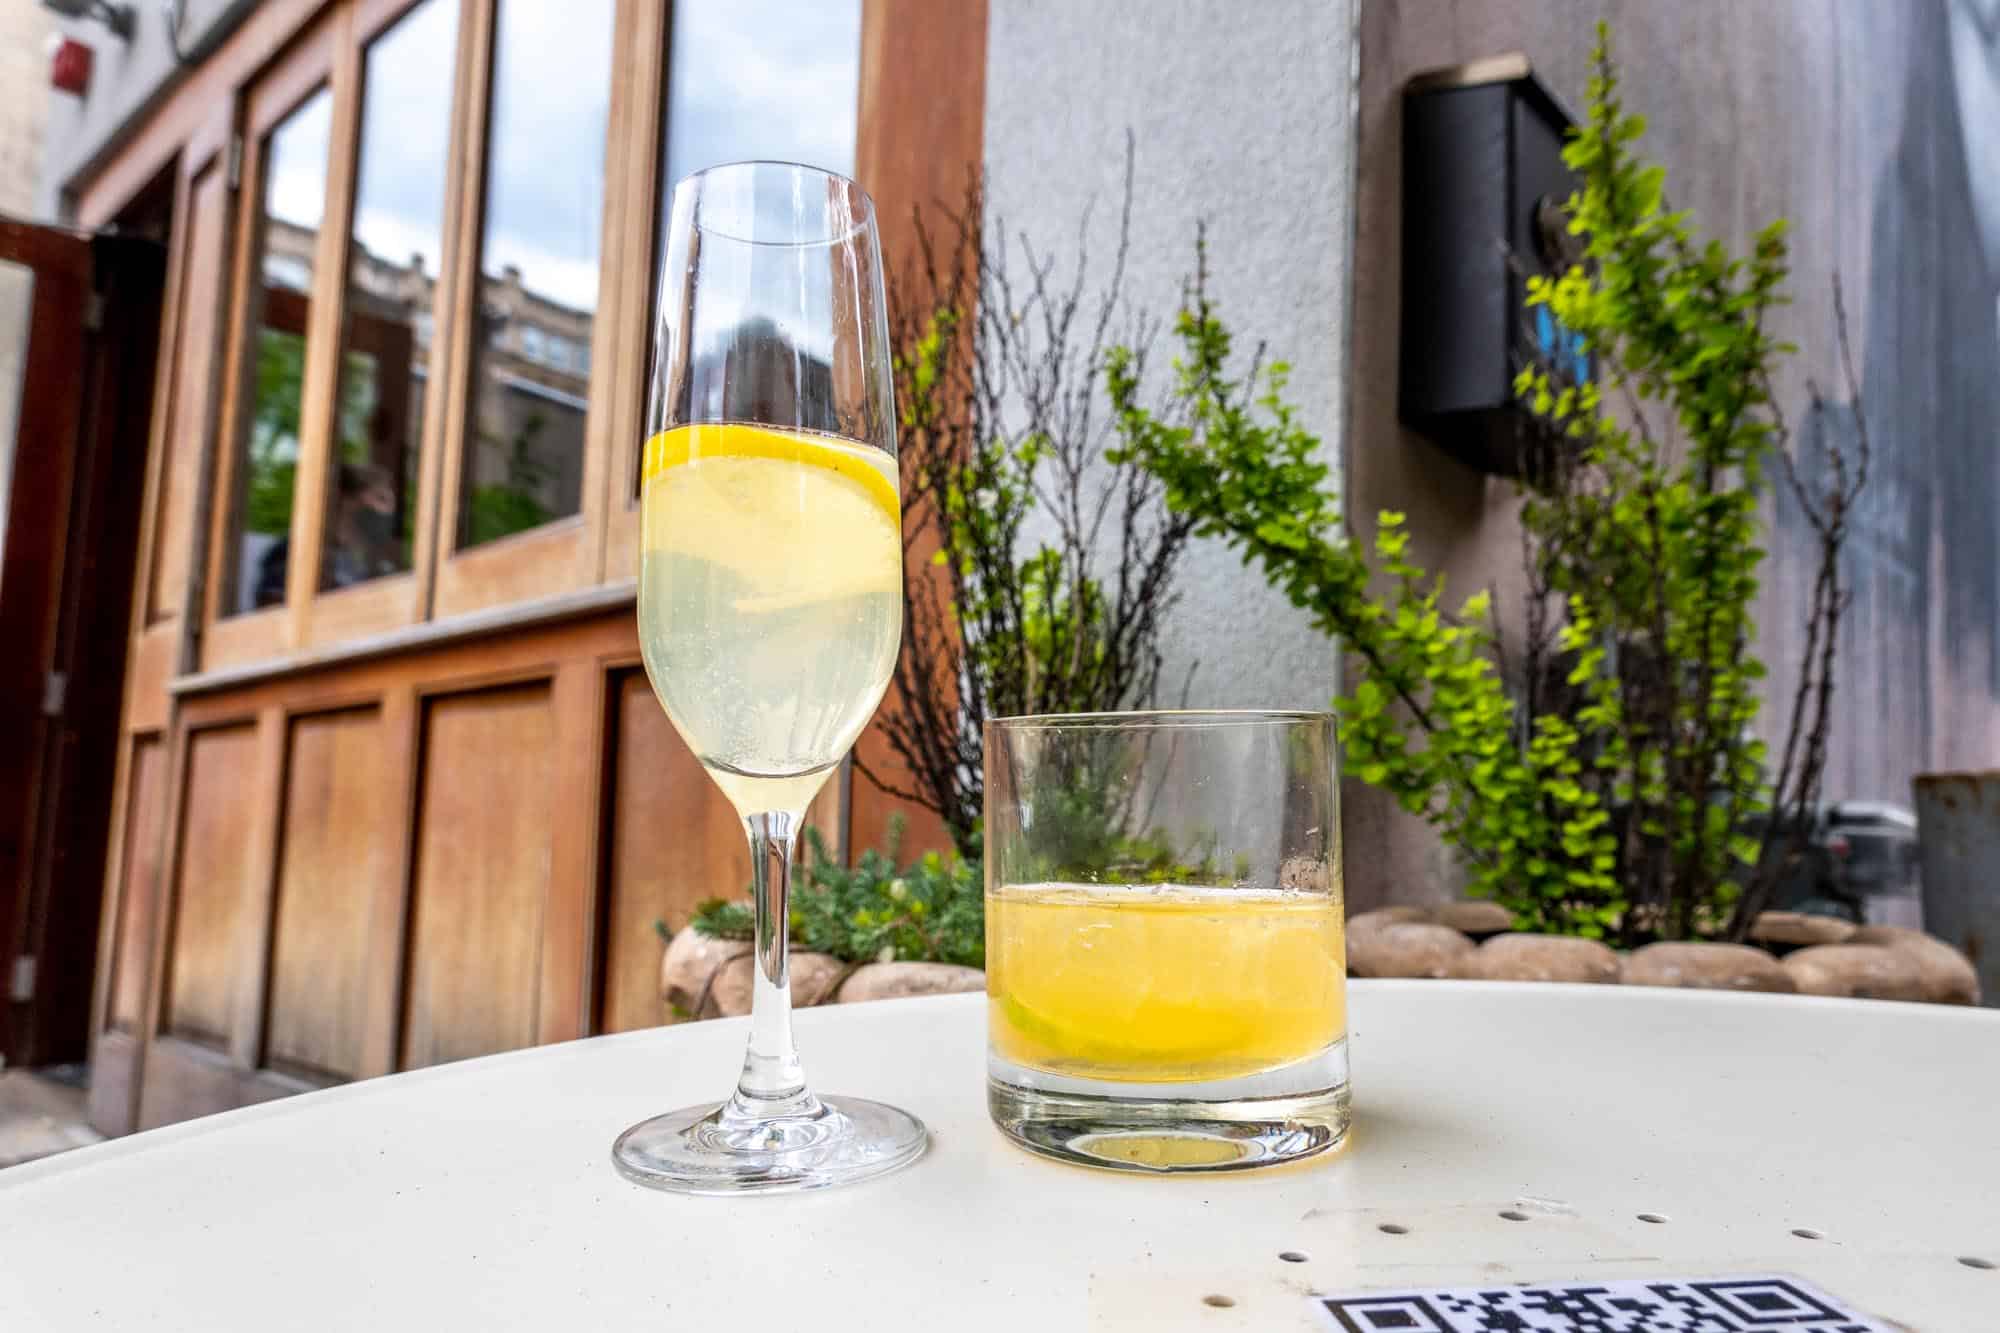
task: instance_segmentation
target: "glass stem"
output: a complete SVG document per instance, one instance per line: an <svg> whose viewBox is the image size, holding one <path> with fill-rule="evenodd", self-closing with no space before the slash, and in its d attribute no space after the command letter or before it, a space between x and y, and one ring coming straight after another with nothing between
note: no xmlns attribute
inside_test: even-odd
<svg viewBox="0 0 2000 1333"><path fill-rule="evenodd" d="M801 817L797 812L774 811L748 816L745 820L751 850L754 914L753 988L750 1041L738 1087L724 1114L730 1118L765 1119L818 1114L821 1106L808 1089L792 1033L789 981L789 902L795 852Z"/></svg>

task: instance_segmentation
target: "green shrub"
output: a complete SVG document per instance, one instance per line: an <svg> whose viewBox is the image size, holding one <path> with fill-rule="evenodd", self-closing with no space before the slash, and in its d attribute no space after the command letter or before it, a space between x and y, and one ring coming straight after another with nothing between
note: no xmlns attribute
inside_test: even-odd
<svg viewBox="0 0 2000 1333"><path fill-rule="evenodd" d="M1564 152L1581 183L1566 209L1583 253L1555 278L1530 278L1528 295L1578 338L1594 370L1580 382L1553 364L1525 365L1515 385L1535 419L1523 516L1529 589L1522 668L1509 685L1486 591L1449 608L1441 581L1411 561L1403 515L1382 512L1371 556L1346 534L1318 438L1299 426L1282 362L1232 378L1233 341L1206 293L1206 248L1198 239L1195 277L1178 320L1177 396L1193 405L1187 420L1163 420L1142 402L1137 359L1114 350L1107 375L1122 438L1114 457L1136 461L1163 482L1169 507L1232 545L1364 668L1339 700L1349 770L1432 823L1465 861L1472 891L1506 905L1523 928L1591 936L1739 934L1797 844L1824 760L1846 515L1867 474L1866 430L1854 470L1829 441L1831 487L1811 495L1792 467L1770 380L1790 348L1767 327L1788 270L1782 220L1758 233L1745 257L1697 237L1687 214L1666 209L1663 172L1633 156L1644 121L1625 112L1602 26L1587 118ZM1806 660L1776 775L1752 731L1765 669L1753 650L1757 571L1764 558L1759 504L1775 462L1819 535L1820 569L1806 624Z"/></svg>
<svg viewBox="0 0 2000 1333"><path fill-rule="evenodd" d="M795 947L830 954L846 962L931 961L978 967L984 966L983 880L979 863L930 851L907 865L897 865L904 823L899 815L891 819L886 849L865 851L850 869L837 866L817 828L805 829L806 848L794 880L790 904L790 937ZM691 927L713 937L748 940L753 935L750 904L711 898L696 907Z"/></svg>

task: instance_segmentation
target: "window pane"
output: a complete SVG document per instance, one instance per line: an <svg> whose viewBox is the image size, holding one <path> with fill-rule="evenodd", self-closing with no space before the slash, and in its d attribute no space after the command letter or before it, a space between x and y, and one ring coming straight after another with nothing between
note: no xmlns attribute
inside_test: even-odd
<svg viewBox="0 0 2000 1333"><path fill-rule="evenodd" d="M331 93L322 86L270 132L263 145L262 202L257 240L258 258L249 314L250 396L235 503L231 560L225 569L224 614L230 614L284 602L296 466L299 453L299 419L315 245L323 217L331 114Z"/></svg>
<svg viewBox="0 0 2000 1333"><path fill-rule="evenodd" d="M320 581L321 588L339 587L410 569L432 311L442 251L442 226L459 0L424 0L369 46L365 56L362 119L354 216L349 252L337 436Z"/></svg>
<svg viewBox="0 0 2000 1333"><path fill-rule="evenodd" d="M725 162L753 159L787 160L851 176L854 168L860 43L860 0L675 0L670 38L663 187L667 189L682 176Z"/></svg>
<svg viewBox="0 0 2000 1333"><path fill-rule="evenodd" d="M16 435L20 406L24 393L25 359L35 277L31 269L9 260L0 260L0 551L4 548L8 520L12 461L17 451Z"/></svg>
<svg viewBox="0 0 2000 1333"><path fill-rule="evenodd" d="M665 204L674 183L690 173L726 162L759 159L797 162L852 176L858 108L860 0L676 0L672 10L658 230L650 291L657 292L657 277L665 243Z"/></svg>
<svg viewBox="0 0 2000 1333"><path fill-rule="evenodd" d="M597 299L605 140L611 77L613 4L564 5L542 0L499 0L495 40L475 369L459 520L461 548L505 536L580 511L588 376L548 356L549 338L589 342Z"/></svg>

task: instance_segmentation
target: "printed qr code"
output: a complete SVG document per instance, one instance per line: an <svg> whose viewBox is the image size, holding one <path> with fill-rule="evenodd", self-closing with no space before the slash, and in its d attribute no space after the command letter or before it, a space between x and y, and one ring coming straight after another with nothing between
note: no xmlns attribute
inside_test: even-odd
<svg viewBox="0 0 2000 1333"><path fill-rule="evenodd" d="M1315 1303L1331 1321L1327 1326L1345 1333L1890 1333L1883 1324L1852 1311L1824 1293L1793 1277L1748 1277L1657 1279L1565 1283L1510 1287L1456 1287L1315 1297Z"/></svg>

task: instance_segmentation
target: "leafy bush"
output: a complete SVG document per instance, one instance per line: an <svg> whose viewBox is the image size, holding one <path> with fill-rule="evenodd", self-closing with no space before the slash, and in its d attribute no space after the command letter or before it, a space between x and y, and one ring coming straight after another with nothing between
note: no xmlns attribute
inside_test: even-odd
<svg viewBox="0 0 2000 1333"><path fill-rule="evenodd" d="M983 881L979 862L929 852L908 865L897 866L904 822L896 816L891 820L886 849L865 851L850 869L837 866L817 828L805 829L806 850L793 884L790 905L790 935L793 945L855 963L879 961L933 961L980 967L984 965ZM753 932L751 905L711 898L696 907L691 927L712 937L749 940Z"/></svg>
<svg viewBox="0 0 2000 1333"><path fill-rule="evenodd" d="M996 716L1103 711L1150 706L1161 687L1160 632L1193 521L1165 511L1152 476L1106 457L1115 429L1104 398L1108 353L1120 332L1141 356L1149 329L1127 319L1123 283L1132 203L1130 141L1116 255L1105 278L1092 277L1081 245L1068 283L1054 274L1051 257L996 225L984 229L985 205L976 182L941 236L919 219L919 263L896 284L893 317L906 564L903 651L877 723L905 773L896 775L857 756L857 768L881 789L936 812L964 858L981 855L984 722Z"/></svg>
<svg viewBox="0 0 2000 1333"><path fill-rule="evenodd" d="M1232 339L1207 295L1205 246L1176 326L1178 394L1193 406L1187 421L1163 420L1141 402L1138 359L1113 350L1107 378L1119 416L1120 456L1161 478L1169 507L1229 542L1365 667L1340 700L1349 770L1435 825L1468 866L1472 891L1499 900L1524 928L1591 936L1740 934L1795 848L1823 766L1846 517L1867 473L1866 431L1854 469L1829 440L1828 489L1812 495L1791 466L1788 432L1771 394L1772 372L1790 350L1766 327L1788 270L1782 221L1759 232L1745 258L1697 238L1687 214L1665 208L1663 171L1632 156L1644 122L1624 110L1602 25L1586 120L1564 152L1582 182L1566 211L1584 252L1556 278L1529 280L1529 302L1547 307L1587 350L1594 379L1570 379L1567 366L1527 364L1515 386L1535 416L1523 518L1530 589L1523 669L1509 689L1490 593L1479 592L1451 612L1438 579L1411 561L1403 515L1381 513L1371 559L1345 532L1317 438L1298 424L1282 362L1232 379ZM1751 732L1765 670L1752 649L1761 546L1760 497L1775 461L1818 535L1820 568L1806 627L1806 659L1775 778Z"/></svg>

